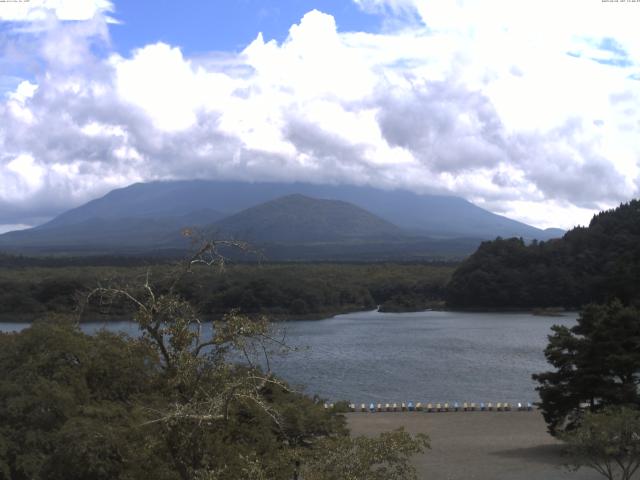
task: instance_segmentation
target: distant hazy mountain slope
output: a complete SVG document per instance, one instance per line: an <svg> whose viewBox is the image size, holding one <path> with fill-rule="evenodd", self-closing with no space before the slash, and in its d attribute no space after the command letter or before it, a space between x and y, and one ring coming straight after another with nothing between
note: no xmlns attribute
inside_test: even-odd
<svg viewBox="0 0 640 480"><path fill-rule="evenodd" d="M354 204L400 227L435 237L445 238L468 237L491 239L497 236L545 239L559 236L559 232L554 230L544 231L487 211L461 198L448 196L420 195L406 191L377 189L372 187L317 185L302 183L250 183L194 180L137 184L113 191L101 198L64 213L37 229L45 229L77 223L94 218L155 218L185 214L196 209L208 208L227 214L232 214L285 195L300 194L315 198L340 200Z"/></svg>
<svg viewBox="0 0 640 480"><path fill-rule="evenodd" d="M41 247L124 248L132 247L143 248L156 247L165 243L168 238L176 237L179 230L185 227L191 227L209 224L223 217L221 213L210 210L204 209L184 215L159 218L95 218L83 219L75 223L50 225L46 228L39 228L10 232L0 236L0 246Z"/></svg>
<svg viewBox="0 0 640 480"><path fill-rule="evenodd" d="M223 233L254 242L267 243L292 244L345 241L359 239L368 239L392 238L403 234L400 228L354 205L343 201L316 199L297 194L283 197L249 208L216 223L215 227Z"/></svg>
<svg viewBox="0 0 640 480"><path fill-rule="evenodd" d="M558 228L548 228L543 231L548 235L549 240L550 239L555 238L561 238L566 232L565 230Z"/></svg>
<svg viewBox="0 0 640 480"><path fill-rule="evenodd" d="M50 228L77 223L94 218L109 219L132 218L154 218L177 217L190 215L194 212L203 211L215 212L219 217L231 213L224 208L217 208L222 205L216 200L219 196L212 188L211 182L195 181L137 183L120 189L115 189L104 196L61 214L49 222L36 228Z"/></svg>

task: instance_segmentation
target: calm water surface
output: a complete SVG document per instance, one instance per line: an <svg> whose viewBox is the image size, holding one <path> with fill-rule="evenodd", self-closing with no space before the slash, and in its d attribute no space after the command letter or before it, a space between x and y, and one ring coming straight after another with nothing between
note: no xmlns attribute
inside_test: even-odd
<svg viewBox="0 0 640 480"><path fill-rule="evenodd" d="M574 325L578 314L567 314L562 317L542 317L521 313L469 313L455 312L381 313L373 311L341 315L323 320L287 322L277 324L286 334L287 344L301 348L285 357L274 359L272 366L276 373L307 393L332 400L346 399L356 402L387 402L402 401L443 402L534 401L538 400L531 374L549 369L543 354L552 324ZM131 322L83 324L83 330L91 333L103 327L136 335L137 327ZM6 324L0 324L0 331L18 330L26 326L20 323Z"/></svg>

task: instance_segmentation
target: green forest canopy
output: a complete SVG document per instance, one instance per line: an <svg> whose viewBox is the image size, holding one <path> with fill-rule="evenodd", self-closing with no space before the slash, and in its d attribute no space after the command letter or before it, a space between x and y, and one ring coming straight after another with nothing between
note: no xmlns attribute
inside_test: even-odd
<svg viewBox="0 0 640 480"><path fill-rule="evenodd" d="M233 308L239 308L246 314L266 314L278 318L302 318L310 316L321 317L348 311L372 309L380 304L382 310L420 310L442 303L445 284L449 279L454 267L448 264L403 264L385 263L363 264L334 264L328 263L306 264L266 264L229 265L224 272L204 267L195 269L179 286L179 292L186 298L206 317L218 317ZM40 266L25 259L7 259L8 266L0 269L0 301L3 319L12 320L30 320L47 313L67 313L75 310L77 294L98 285L121 284L134 285L150 271L152 281L160 290L169 283L173 267L167 264L150 267L142 265L121 266L64 264ZM113 304L106 308L96 309L92 314L120 315L131 316L130 304Z"/></svg>
<svg viewBox="0 0 640 480"><path fill-rule="evenodd" d="M627 304L640 304L640 200L634 200L611 210L602 212L594 216L588 227L577 227L566 233L563 238L544 242L534 242L528 245L521 239L499 239L482 243L478 250L458 267L447 287L447 305L453 308L521 308L554 307L579 308L591 302L604 302L616 297Z"/></svg>

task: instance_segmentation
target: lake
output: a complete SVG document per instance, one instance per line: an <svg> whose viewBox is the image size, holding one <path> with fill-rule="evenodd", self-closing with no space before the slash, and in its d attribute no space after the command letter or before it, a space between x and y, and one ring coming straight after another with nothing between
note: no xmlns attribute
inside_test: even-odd
<svg viewBox="0 0 640 480"><path fill-rule="evenodd" d="M531 402L539 400L530 374L550 369L543 355L552 324L574 325L578 314L573 313L558 317L545 317L522 313L481 313L438 311L407 313L383 313L372 311L340 315L328 319L277 323L277 328L285 332L287 343L300 349L284 357L276 357L272 363L273 371L310 395L317 394L331 401L345 399L359 403L416 401L427 402ZM90 333L103 327L136 335L137 327L132 322L84 323L82 329ZM27 325L20 323L3 323L0 327L2 331L19 330Z"/></svg>

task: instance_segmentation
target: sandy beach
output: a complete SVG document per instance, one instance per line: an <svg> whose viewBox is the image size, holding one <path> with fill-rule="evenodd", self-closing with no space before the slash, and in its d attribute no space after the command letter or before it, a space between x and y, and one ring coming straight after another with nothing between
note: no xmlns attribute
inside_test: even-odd
<svg viewBox="0 0 640 480"><path fill-rule="evenodd" d="M391 413L356 413L346 414L353 434L373 435L383 431L404 427L410 433L427 433L431 440L431 449L414 459L421 480L593 480L603 478L593 471L585 468L573 473L563 466L566 461L562 454L562 445L546 432L546 426L540 413L536 411L528 412L465 412L433 413L413 412Z"/></svg>

